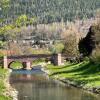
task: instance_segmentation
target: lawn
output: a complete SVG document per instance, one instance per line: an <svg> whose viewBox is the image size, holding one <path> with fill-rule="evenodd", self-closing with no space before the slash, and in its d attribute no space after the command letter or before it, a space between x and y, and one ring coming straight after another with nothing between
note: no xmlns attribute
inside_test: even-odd
<svg viewBox="0 0 100 100"><path fill-rule="evenodd" d="M10 66L10 68L17 69L23 68L23 66L21 62L13 62Z"/></svg>
<svg viewBox="0 0 100 100"><path fill-rule="evenodd" d="M58 66L48 65L46 69L47 70L49 70L50 74L50 76L54 77L55 75L57 78L70 80L78 83L79 84L84 86L85 87L93 88L94 87L100 87L100 65L96 65L91 63L88 61L84 61L78 64L72 64L68 63L63 66Z"/></svg>

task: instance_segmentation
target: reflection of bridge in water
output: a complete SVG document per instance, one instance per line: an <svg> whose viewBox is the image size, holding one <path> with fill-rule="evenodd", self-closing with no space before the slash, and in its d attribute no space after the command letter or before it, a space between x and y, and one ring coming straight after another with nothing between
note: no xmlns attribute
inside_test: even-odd
<svg viewBox="0 0 100 100"><path fill-rule="evenodd" d="M18 75L15 75L13 77L13 73L10 78L10 80L14 80L11 82L15 83L20 82L33 82L38 80L39 81L43 81L44 79L44 81L48 79L49 78L45 75L40 75L42 76L38 75L33 74L35 75L27 74L20 74L19 76L21 77L18 77Z"/></svg>
<svg viewBox="0 0 100 100"><path fill-rule="evenodd" d="M62 63L62 59L61 54L34 54L32 55L27 55L13 56L4 56L3 62L3 66L5 69L10 68L10 66L12 63L17 61L22 63L23 67L23 68L28 70L32 68L32 62L37 59L45 58L45 61L47 58L49 62L50 60L53 64L57 65L61 65Z"/></svg>

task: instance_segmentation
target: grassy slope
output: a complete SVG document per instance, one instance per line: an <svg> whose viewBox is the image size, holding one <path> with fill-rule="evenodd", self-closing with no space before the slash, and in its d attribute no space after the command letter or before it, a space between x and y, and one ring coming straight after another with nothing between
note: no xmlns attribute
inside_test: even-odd
<svg viewBox="0 0 100 100"><path fill-rule="evenodd" d="M96 65L89 63L91 62L85 62L84 60L84 62L77 64L73 65L71 64L67 64L64 66L59 66L61 67L50 65L48 65L47 70L48 70L52 73L49 75L54 76L56 76L63 79L67 79L77 82L77 83L82 85L83 83L84 87L88 88L87 87L91 88L95 87L99 87L100 85L100 65Z"/></svg>
<svg viewBox="0 0 100 100"><path fill-rule="evenodd" d="M6 87L4 84L4 81L6 77L7 72L8 71L0 68L0 100L10 100L10 98L3 95L4 91L5 93Z"/></svg>

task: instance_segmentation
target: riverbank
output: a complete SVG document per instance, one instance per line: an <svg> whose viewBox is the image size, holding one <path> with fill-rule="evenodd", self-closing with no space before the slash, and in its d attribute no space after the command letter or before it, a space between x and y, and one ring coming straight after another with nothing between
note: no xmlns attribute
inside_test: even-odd
<svg viewBox="0 0 100 100"><path fill-rule="evenodd" d="M0 100L18 100L17 97L18 93L15 89L10 86L9 79L11 71L11 69L7 69L6 71L6 69L2 69L2 67L0 67ZM18 69L23 67L21 63L19 62L14 62L13 64L12 62L11 68L16 69ZM37 61L37 60L33 62L33 66L37 66L35 65L40 64L40 66L42 62L42 65L44 60L41 60Z"/></svg>
<svg viewBox="0 0 100 100"><path fill-rule="evenodd" d="M7 70L0 68L0 100L17 100L17 91L10 86L9 81L10 70Z"/></svg>
<svg viewBox="0 0 100 100"><path fill-rule="evenodd" d="M8 71L4 69L0 68L0 100L11 100L11 99L8 89L7 83L6 83Z"/></svg>
<svg viewBox="0 0 100 100"><path fill-rule="evenodd" d="M82 88L86 90L91 91L91 92L100 94L100 65L96 65L91 63L88 61L84 61L78 64L75 64L67 63L63 66L54 66L50 64L47 65L44 70L50 75L48 76L50 76L63 82L79 88Z"/></svg>

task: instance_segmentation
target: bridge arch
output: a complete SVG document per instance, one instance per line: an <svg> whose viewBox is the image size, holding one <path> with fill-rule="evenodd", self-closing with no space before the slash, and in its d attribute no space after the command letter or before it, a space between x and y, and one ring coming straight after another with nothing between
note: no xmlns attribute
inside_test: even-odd
<svg viewBox="0 0 100 100"><path fill-rule="evenodd" d="M12 61L8 63L8 68L15 69L19 69L24 68L23 63L24 62L18 61Z"/></svg>

